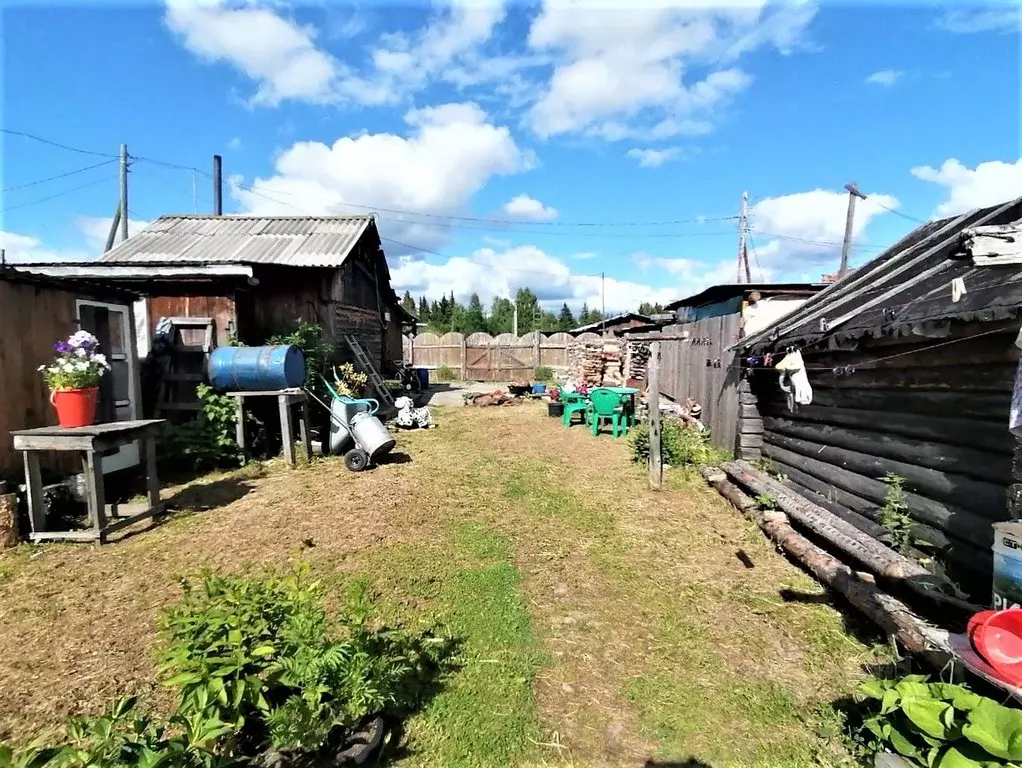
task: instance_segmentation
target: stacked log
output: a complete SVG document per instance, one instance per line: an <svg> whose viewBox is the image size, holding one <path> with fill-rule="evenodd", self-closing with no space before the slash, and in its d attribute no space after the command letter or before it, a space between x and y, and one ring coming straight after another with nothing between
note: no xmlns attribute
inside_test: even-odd
<svg viewBox="0 0 1022 768"><path fill-rule="evenodd" d="M6 485L0 481L0 551L17 546L20 542L18 526L18 505L17 496L12 493L7 493Z"/></svg>
<svg viewBox="0 0 1022 768"><path fill-rule="evenodd" d="M603 361L602 356L603 340L582 340L571 342L568 347L568 355L570 370L570 379L577 384L583 384L590 388L602 385L603 377Z"/></svg>
<svg viewBox="0 0 1022 768"><path fill-rule="evenodd" d="M626 374L626 378L641 381L646 381L649 356L649 341L631 340L627 342L626 353L627 367Z"/></svg>
<svg viewBox="0 0 1022 768"><path fill-rule="evenodd" d="M625 380L622 369L623 357L620 343L616 342L605 342L601 350L602 366L602 385L614 387L623 385Z"/></svg>

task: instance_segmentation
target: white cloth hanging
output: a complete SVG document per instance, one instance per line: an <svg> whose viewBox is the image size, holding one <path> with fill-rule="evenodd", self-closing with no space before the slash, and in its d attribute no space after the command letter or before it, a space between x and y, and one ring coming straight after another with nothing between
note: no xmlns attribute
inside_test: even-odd
<svg viewBox="0 0 1022 768"><path fill-rule="evenodd" d="M804 362L800 351L795 351L786 355L775 367L781 374L779 384L781 389L786 394L789 411L795 411L799 405L808 405L812 403L813 393L805 368Z"/></svg>

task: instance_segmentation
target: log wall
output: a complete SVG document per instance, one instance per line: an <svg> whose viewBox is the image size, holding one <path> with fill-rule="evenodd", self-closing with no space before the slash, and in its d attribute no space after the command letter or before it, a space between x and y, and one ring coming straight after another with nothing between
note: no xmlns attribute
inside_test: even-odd
<svg viewBox="0 0 1022 768"><path fill-rule="evenodd" d="M1016 445L1007 429L1011 394L1019 353L1013 342L1018 329L1005 325L1004 332L968 339L995 326L974 324L955 328L950 338L896 342L890 339L862 342L855 352L803 352L814 396L812 404L789 412L774 369L755 369L749 379L763 422L763 456L796 490L873 536L883 535L876 518L888 487L882 480L888 472L902 477L917 536L935 546L938 558L979 603L989 598L993 522L1009 519L1008 491L1013 482L1012 461ZM834 370L838 366L854 366L854 372Z"/></svg>

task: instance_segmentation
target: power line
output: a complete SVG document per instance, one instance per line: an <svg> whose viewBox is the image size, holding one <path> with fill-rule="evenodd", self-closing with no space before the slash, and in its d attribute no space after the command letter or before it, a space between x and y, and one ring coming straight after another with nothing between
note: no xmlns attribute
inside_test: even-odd
<svg viewBox="0 0 1022 768"><path fill-rule="evenodd" d="M0 214L27 207L52 200L74 192L95 186L98 184L110 181L108 178L101 178L76 187L67 189L52 195L5 208L0 209Z"/></svg>
<svg viewBox="0 0 1022 768"><path fill-rule="evenodd" d="M815 240L767 232L762 230L750 229L749 231L771 238L808 244L835 247L841 247L842 243L830 241ZM875 250L885 250L887 246L883 246L868 244L858 244L851 246L856 249Z"/></svg>
<svg viewBox="0 0 1022 768"><path fill-rule="evenodd" d="M112 159L74 170L26 183L11 186L3 188L0 192L8 192L64 178L116 162L117 161Z"/></svg>
<svg viewBox="0 0 1022 768"><path fill-rule="evenodd" d="M7 129L0 128L0 133L31 139L41 143L77 153L115 159L119 159L119 155L88 150L63 144L29 133Z"/></svg>
<svg viewBox="0 0 1022 768"><path fill-rule="evenodd" d="M928 223L925 220L914 217L894 209L880 202L874 198L870 198L873 203L887 211L899 216L905 219L920 224Z"/></svg>

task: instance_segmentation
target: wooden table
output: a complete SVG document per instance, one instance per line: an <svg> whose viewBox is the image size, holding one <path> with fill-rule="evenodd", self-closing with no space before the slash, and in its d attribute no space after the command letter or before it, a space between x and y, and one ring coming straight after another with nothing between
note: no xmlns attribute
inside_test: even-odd
<svg viewBox="0 0 1022 768"><path fill-rule="evenodd" d="M297 404L301 406L299 421L300 436L307 460L311 460L312 455L309 425L309 415L308 398L306 392L300 388L266 391L239 391L225 393L236 400L236 441L244 456L246 449L246 443L244 425L244 399L250 397L277 397L284 457L290 465L294 466L296 462L294 450L291 406Z"/></svg>
<svg viewBox="0 0 1022 768"><path fill-rule="evenodd" d="M69 429L53 426L12 432L14 449L23 452L31 529L30 539L34 541L53 540L105 542L109 534L140 520L152 517L163 510L156 464L155 440L166 420L160 419L113 422ZM93 529L81 531L47 531L39 459L40 451L71 451L82 453L89 516ZM147 482L147 502L140 511L130 513L137 505L107 506L100 452L137 442L142 442ZM108 521L108 512L117 519L113 522ZM129 506L129 514L123 514L125 506Z"/></svg>

